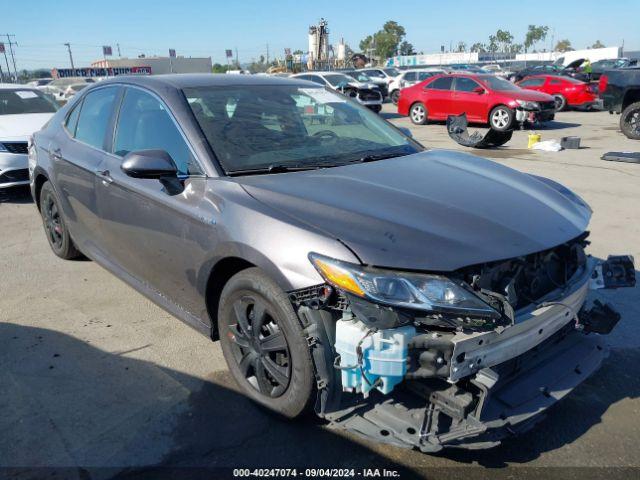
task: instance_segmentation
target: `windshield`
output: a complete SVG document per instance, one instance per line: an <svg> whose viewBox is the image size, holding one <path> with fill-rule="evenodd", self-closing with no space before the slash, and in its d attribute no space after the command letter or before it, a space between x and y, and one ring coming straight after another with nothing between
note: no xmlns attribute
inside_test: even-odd
<svg viewBox="0 0 640 480"><path fill-rule="evenodd" d="M331 74L329 75L325 75L324 77L331 85L335 87L340 85L343 84L348 84L348 83L353 81L353 79L345 75L341 74Z"/></svg>
<svg viewBox="0 0 640 480"><path fill-rule="evenodd" d="M364 72L361 72L365 74L365 75L371 78L376 78L385 79L386 77L382 71L372 70L368 70Z"/></svg>
<svg viewBox="0 0 640 480"><path fill-rule="evenodd" d="M59 107L54 101L38 90L25 89L0 90L0 115L39 113L52 113L57 111Z"/></svg>
<svg viewBox="0 0 640 480"><path fill-rule="evenodd" d="M520 90L521 88L505 79L499 77L486 75L484 76L480 76L479 78L490 90L503 91L511 91Z"/></svg>
<svg viewBox="0 0 640 480"><path fill-rule="evenodd" d="M394 68L384 68L386 69L382 69L389 75L392 76L396 76L400 75L400 71L398 69Z"/></svg>
<svg viewBox="0 0 640 480"><path fill-rule="evenodd" d="M376 160L419 152L422 147L401 133L376 114L338 94L322 88L306 88L281 84L280 86L232 87L201 87L184 89L187 100L205 136L221 165L228 174L255 173L260 170L276 172L288 169L330 167L354 162Z"/></svg>
<svg viewBox="0 0 640 480"><path fill-rule="evenodd" d="M361 72L349 72L348 76L349 75L355 79L360 82L371 82L371 78L365 74Z"/></svg>

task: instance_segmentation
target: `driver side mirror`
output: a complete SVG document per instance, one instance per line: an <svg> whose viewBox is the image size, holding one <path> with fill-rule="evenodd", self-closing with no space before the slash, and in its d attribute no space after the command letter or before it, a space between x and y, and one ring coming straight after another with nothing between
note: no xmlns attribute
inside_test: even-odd
<svg viewBox="0 0 640 480"><path fill-rule="evenodd" d="M150 179L177 178L178 170L175 163L171 157L166 151L157 149L150 149L148 150L141 150L130 152L125 156L121 165L122 171L127 175L133 178Z"/></svg>
<svg viewBox="0 0 640 480"><path fill-rule="evenodd" d="M472 92L480 95L485 93L485 89L482 87L478 86L473 89Z"/></svg>

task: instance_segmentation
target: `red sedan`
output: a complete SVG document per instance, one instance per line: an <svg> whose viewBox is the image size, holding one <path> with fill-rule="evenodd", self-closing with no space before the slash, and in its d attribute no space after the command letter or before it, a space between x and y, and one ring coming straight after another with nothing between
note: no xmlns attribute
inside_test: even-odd
<svg viewBox="0 0 640 480"><path fill-rule="evenodd" d="M597 96L595 91L590 84L575 79L570 77L550 75L536 75L530 76L517 83L518 86L527 89L546 93L554 97L556 104L556 110L560 111L568 107L578 107L587 108L597 104Z"/></svg>
<svg viewBox="0 0 640 480"><path fill-rule="evenodd" d="M495 130L505 131L527 122L545 121L554 119L555 107L554 98L546 94L523 89L504 79L491 75L463 74L448 74L435 76L421 83L401 90L398 106L398 113L409 117L414 124L424 124L431 120L445 120L450 115L466 114L469 122L488 124Z"/></svg>

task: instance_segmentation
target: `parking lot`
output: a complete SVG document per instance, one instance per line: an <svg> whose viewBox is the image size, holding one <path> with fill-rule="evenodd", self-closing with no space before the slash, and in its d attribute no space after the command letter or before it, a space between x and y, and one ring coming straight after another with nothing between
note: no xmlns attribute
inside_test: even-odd
<svg viewBox="0 0 640 480"><path fill-rule="evenodd" d="M68 467L58 472L58 478L88 478L84 466L94 478L153 476L154 469L134 470L138 467L293 467L299 465L325 467L385 467L434 478L455 478L463 471L477 477L495 475L482 467L497 467L503 475L542 475L553 472L563 477L605 474L600 469L573 471L569 467L620 467L606 472L608 476L625 475L624 467L639 467L638 446L640 442L640 288L598 293L600 297L614 301L624 318L609 337L613 351L600 370L567 398L554 407L539 427L490 451L446 451L435 456L370 443L328 428L318 421L285 422L264 411L239 394L226 369L219 345L196 333L94 263L86 260L65 262L51 254L37 212L26 190L16 190L0 195L0 367L0 466ZM475 151L458 145L449 138L443 123L414 127L407 118L397 116L393 105L385 104L382 115L397 126L410 127L415 138L428 147L454 149L489 158L516 169L556 180L582 196L593 207L590 254L604 259L609 254L631 254L640 259L640 165L602 161L599 156L608 151L637 151L640 145L618 132L618 117L604 112L563 112L538 132L544 141L574 134L581 137L582 149L549 153L527 150L527 131L517 131L504 148Z"/></svg>

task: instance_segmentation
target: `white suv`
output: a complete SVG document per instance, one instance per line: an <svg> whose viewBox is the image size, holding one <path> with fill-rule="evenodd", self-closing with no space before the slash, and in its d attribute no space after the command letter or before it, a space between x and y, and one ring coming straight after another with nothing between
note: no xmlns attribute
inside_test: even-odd
<svg viewBox="0 0 640 480"><path fill-rule="evenodd" d="M430 68L416 69L410 69L402 71L400 75L395 78L389 85L389 94L391 101L397 105L399 97L401 88L402 89L421 82L437 74L446 73L443 69L431 67Z"/></svg>

